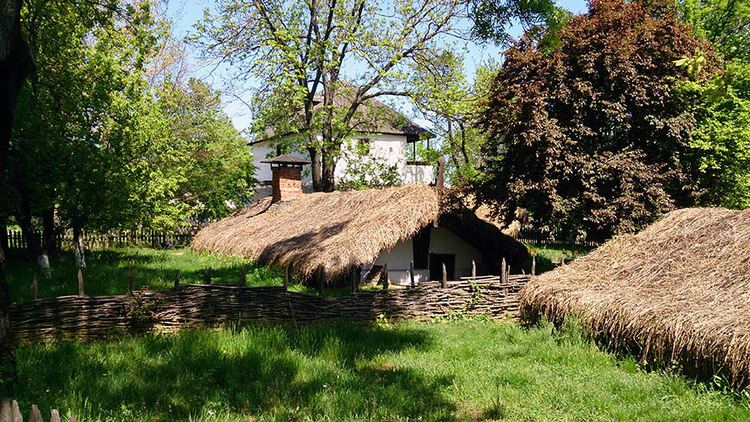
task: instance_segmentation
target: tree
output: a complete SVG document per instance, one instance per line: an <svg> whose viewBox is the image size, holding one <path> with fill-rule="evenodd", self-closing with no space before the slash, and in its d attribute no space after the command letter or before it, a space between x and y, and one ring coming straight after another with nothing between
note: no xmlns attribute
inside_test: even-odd
<svg viewBox="0 0 750 422"><path fill-rule="evenodd" d="M556 46L559 42L557 32L564 27L570 17L570 13L564 9L556 6L555 1L551 0L469 0L470 17L473 22L472 34L477 38L505 46L513 44L513 37L508 33L508 29L515 23L520 23L527 37L533 38L546 48Z"/></svg>
<svg viewBox="0 0 750 422"><path fill-rule="evenodd" d="M481 147L485 138L484 133L478 125L478 119L481 109L481 102L486 96L493 77L498 69L493 63L477 68L473 87L464 74L462 60L450 51L445 51L430 60L430 66L418 66L411 84L414 92L414 99L423 116L432 123L432 131L437 137L434 151L422 150L421 155L429 161L437 163L438 156L448 156L447 169L448 177L452 185L459 185L471 182L478 176L481 163Z"/></svg>
<svg viewBox="0 0 750 422"><path fill-rule="evenodd" d="M548 233L567 240L583 237L599 241L617 233L633 232L674 207L694 204L700 196L700 187L696 184L697 159L689 144L695 118L675 94L675 81L691 79L687 69L677 63L680 59L704 52L705 62L696 78L705 80L717 71L716 59L707 43L696 38L687 26L679 22L674 8L667 3L647 2L626 3L620 0L600 0L592 4L588 14L572 18L568 26L560 32L560 48L552 52L546 52L527 41L507 50L505 63L494 81L483 118L489 137L484 151L487 159L483 168L485 174L478 186L480 198L493 204L494 211L509 223L518 207L528 209L535 224Z"/></svg>
<svg viewBox="0 0 750 422"><path fill-rule="evenodd" d="M721 74L707 82L686 81L678 85L678 92L696 117L696 125L690 145L700 154L698 182L704 187L701 202L707 205L716 205L734 208L745 208L750 206L750 73L750 4L746 1L724 0L693 1L686 0L678 3L682 19L691 25L695 34L710 41L714 49L724 57L724 68ZM693 58L684 58L679 61L689 72L695 73L705 59L701 54Z"/></svg>
<svg viewBox="0 0 750 422"><path fill-rule="evenodd" d="M354 130L367 128L361 108L371 99L388 95L408 95L408 90L402 85L409 63L433 50L437 40L457 31L455 23L463 9L462 0L396 0L386 3L363 0L311 0L281 1L257 0L249 3L241 0L224 0L218 5L219 15L207 17L198 29L199 43L211 57L237 65L243 69L234 79L243 80L254 78L263 82L255 97L259 101L258 128L273 127L275 131L300 133L301 147L310 153L314 190L334 190L334 170L344 141Z"/></svg>
<svg viewBox="0 0 750 422"><path fill-rule="evenodd" d="M187 211L180 217L183 221L188 218L202 221L224 217L232 210L250 200L253 170L252 158L248 151L247 142L240 135L222 110L219 93L203 82L194 78L189 78L184 86L168 77L158 91L160 108L168 120L172 137L177 144L181 159L176 163L180 168L172 170L182 175L180 183L175 192L175 199L187 205Z"/></svg>
<svg viewBox="0 0 750 422"><path fill-rule="evenodd" d="M22 0L3 0L0 10L0 179L5 173L5 166L14 120L14 113L18 94L25 78L33 69L33 61L28 46L21 36L20 19L22 4ZM0 387L4 396L9 396L12 390L12 384L15 378L15 363L13 337L11 331L9 314L10 306L10 299L4 271L5 255L0 244Z"/></svg>

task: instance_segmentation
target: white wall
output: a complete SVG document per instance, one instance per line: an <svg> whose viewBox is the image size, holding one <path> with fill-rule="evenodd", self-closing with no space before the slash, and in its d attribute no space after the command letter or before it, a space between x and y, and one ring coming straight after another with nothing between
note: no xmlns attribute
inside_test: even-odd
<svg viewBox="0 0 750 422"><path fill-rule="evenodd" d="M472 259L476 262L478 269L481 265L481 252L446 228L436 228L432 227L430 235L429 253L436 253L455 254L455 277L471 276ZM387 263L390 282L394 284L410 284L409 267L410 263L413 259L413 252L412 239L397 243L391 250L381 252L373 265L382 265ZM429 262L427 270L415 270L415 282L429 280ZM366 274L369 268L363 268L363 274Z"/></svg>
<svg viewBox="0 0 750 422"><path fill-rule="evenodd" d="M370 155L384 159L390 165L397 165L403 182L407 184L414 183L421 183L428 184L433 182L432 166L422 166L406 165L407 157L411 157L411 145L406 143L406 137L402 135L381 135L367 135L357 136L345 143L344 148L351 152L357 138L362 137L370 140ZM269 142L260 142L252 145L253 158L255 169L255 176L258 182L271 181L272 176L270 164L260 162L276 155L276 148ZM337 163L334 175L336 181L341 180L348 166L346 154L342 154ZM310 166L304 166L302 179L303 187L309 186L312 181ZM305 152L294 151L289 155L309 160L309 153Z"/></svg>
<svg viewBox="0 0 750 422"><path fill-rule="evenodd" d="M455 273L456 277L471 276L472 259L476 262L478 269L481 264L481 252L449 230L444 228L433 228L431 233L430 244L430 253L451 253L455 254Z"/></svg>

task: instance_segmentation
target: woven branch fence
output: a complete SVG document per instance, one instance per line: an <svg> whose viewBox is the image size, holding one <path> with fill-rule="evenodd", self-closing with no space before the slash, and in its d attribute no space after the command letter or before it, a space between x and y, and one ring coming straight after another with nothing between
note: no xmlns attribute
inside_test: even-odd
<svg viewBox="0 0 750 422"><path fill-rule="evenodd" d="M83 296L67 296L37 300L27 304L14 305L11 310L12 328L18 340L25 343L71 338L82 339L106 338L119 335L152 332L172 332L183 328L259 322L294 324L340 320L371 322L381 318L395 321L404 319L425 320L442 317L484 315L494 318L509 318L518 316L517 293L531 276L513 275L504 277L480 277L443 284L439 282L424 282L412 288L361 291L339 298L329 298L287 291L282 287L257 287L206 285L181 285L164 292L134 292L128 295L87 297Z"/></svg>

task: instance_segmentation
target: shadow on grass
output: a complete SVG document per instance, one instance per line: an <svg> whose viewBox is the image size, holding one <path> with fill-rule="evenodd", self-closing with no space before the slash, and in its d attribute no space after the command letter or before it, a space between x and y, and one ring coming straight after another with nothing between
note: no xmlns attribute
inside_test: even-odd
<svg viewBox="0 0 750 422"><path fill-rule="evenodd" d="M150 336L107 343L99 342L86 344L67 342L19 350L20 398L28 405L35 402L45 409L51 406L79 408L87 402L93 406L89 416L148 417L158 420L184 419L189 416L210 411L289 418L299 415L316 418L326 416L336 419L375 419L386 420L423 417L429 420L451 420L455 406L440 392L453 381L443 376L428 378L414 370L398 368L397 362L377 363L389 354L408 349L427 349L432 341L427 332L413 329L390 330L346 324L304 326L299 329L253 326L240 330L192 331L172 336ZM50 365L49 362L65 362L65 365Z"/></svg>

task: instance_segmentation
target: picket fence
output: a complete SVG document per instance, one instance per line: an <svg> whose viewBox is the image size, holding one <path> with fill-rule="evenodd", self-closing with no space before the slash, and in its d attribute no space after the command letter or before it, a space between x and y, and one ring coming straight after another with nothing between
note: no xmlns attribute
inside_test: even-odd
<svg viewBox="0 0 750 422"><path fill-rule="evenodd" d="M84 233L83 240L87 248L96 249L100 248L134 246L147 246L155 248L179 247L188 245L196 232L192 229L187 229L170 232L143 229L136 231L113 231L105 233ZM28 249L28 242L20 230L6 230L7 238L7 244L1 245L7 249ZM72 231L66 231L61 233L57 233L55 238L57 247L61 249L73 247L73 236ZM37 233L37 239L42 239L42 233Z"/></svg>

